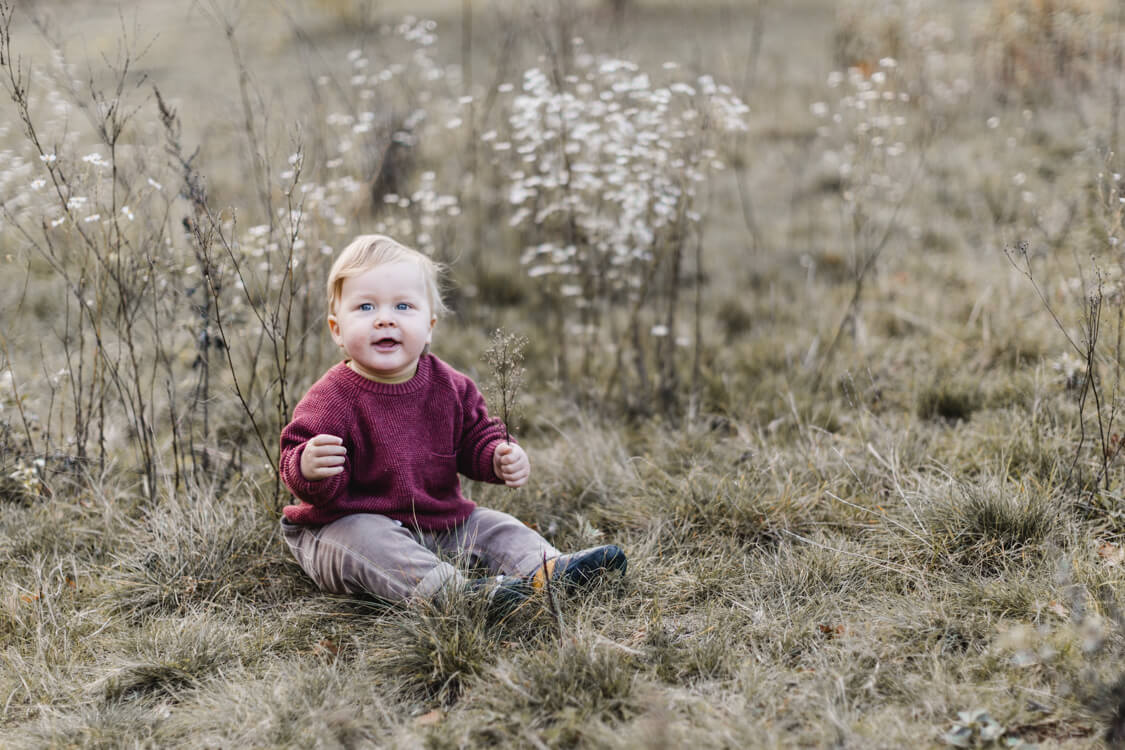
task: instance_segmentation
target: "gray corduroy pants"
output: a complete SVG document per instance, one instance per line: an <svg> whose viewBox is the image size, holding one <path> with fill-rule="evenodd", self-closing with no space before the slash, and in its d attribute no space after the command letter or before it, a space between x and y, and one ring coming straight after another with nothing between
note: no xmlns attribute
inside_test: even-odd
<svg viewBox="0 0 1125 750"><path fill-rule="evenodd" d="M282 535L301 567L322 590L336 593L369 594L391 601L431 597L445 586L462 581L462 575L448 560L484 566L494 574L527 576L533 573L544 561L560 555L559 551L536 532L509 514L477 506L463 523L445 531L429 532L411 529L388 517L369 513L352 514L322 526L295 525L283 518L281 522Z"/></svg>

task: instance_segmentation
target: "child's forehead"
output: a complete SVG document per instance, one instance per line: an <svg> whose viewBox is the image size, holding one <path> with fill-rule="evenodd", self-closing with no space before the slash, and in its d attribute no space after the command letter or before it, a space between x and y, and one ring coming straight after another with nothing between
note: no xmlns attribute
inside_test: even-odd
<svg viewBox="0 0 1125 750"><path fill-rule="evenodd" d="M343 291L357 290L404 291L415 291L425 294L427 287L426 271L420 264L407 259L399 259L392 261L373 265L363 269L345 279L343 283Z"/></svg>

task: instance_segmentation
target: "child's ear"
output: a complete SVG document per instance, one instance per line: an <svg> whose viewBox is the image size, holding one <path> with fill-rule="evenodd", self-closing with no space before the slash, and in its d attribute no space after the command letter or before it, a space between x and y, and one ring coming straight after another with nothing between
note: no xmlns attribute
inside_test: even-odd
<svg viewBox="0 0 1125 750"><path fill-rule="evenodd" d="M334 314L329 314L327 317L327 321L333 341L339 346L343 346L338 320Z"/></svg>
<svg viewBox="0 0 1125 750"><path fill-rule="evenodd" d="M431 344L432 342L433 330L437 320L436 316L432 316L430 321L429 330L427 335L426 344Z"/></svg>

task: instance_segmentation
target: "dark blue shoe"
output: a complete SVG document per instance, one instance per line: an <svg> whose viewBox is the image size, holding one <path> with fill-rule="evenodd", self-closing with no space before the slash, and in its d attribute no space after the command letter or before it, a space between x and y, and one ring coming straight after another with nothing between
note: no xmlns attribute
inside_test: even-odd
<svg viewBox="0 0 1125 750"><path fill-rule="evenodd" d="M623 576L627 567L627 559L625 553L617 546L612 544L592 548L569 554L563 555L547 561L531 578L531 586L537 590L545 588L548 580L553 584L558 584L564 587L579 587L588 585L605 574L611 572L620 572Z"/></svg>

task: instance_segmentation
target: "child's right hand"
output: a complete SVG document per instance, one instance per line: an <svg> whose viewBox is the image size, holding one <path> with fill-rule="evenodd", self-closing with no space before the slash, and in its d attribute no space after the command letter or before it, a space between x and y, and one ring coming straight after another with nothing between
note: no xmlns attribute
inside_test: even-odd
<svg viewBox="0 0 1125 750"><path fill-rule="evenodd" d="M302 453L300 464L300 469L303 476L307 481L317 481L343 473L346 453L342 438L328 434L319 434L309 439Z"/></svg>

